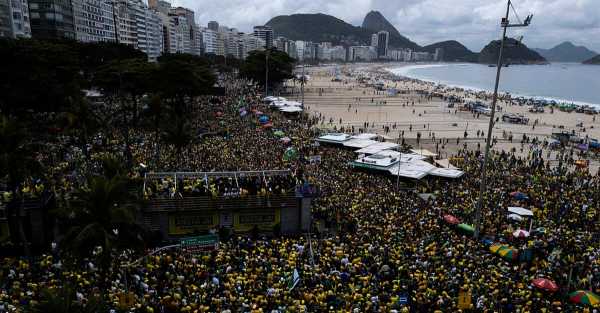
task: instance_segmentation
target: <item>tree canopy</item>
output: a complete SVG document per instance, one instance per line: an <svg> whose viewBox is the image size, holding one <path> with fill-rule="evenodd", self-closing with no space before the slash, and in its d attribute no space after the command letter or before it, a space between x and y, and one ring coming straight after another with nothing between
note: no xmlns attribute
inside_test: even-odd
<svg viewBox="0 0 600 313"><path fill-rule="evenodd" d="M265 77L266 67L268 63L268 82L270 86L276 86L285 80L293 77L293 72L295 60L286 53L275 49L270 49L263 51L251 51L240 69L240 74L244 77L251 79L263 86L265 85Z"/></svg>

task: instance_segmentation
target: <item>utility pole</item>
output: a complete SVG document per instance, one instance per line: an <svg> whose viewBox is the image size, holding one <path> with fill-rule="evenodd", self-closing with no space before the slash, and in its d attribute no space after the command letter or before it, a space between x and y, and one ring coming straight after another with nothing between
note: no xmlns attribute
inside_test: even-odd
<svg viewBox="0 0 600 313"><path fill-rule="evenodd" d="M305 75L305 65L302 65L302 69L301 84L301 98L302 108L304 108L304 93Z"/></svg>
<svg viewBox="0 0 600 313"><path fill-rule="evenodd" d="M493 127L497 101L500 76L501 72L503 51L506 39L507 29L511 27L527 27L530 23L533 15L528 15L523 23L515 24L509 24L509 16L511 5L512 7L511 0L508 0L505 18L502 19L501 24L502 28L503 28L497 64L497 70L490 117L485 150L485 156L481 168L481 180L475 218L475 225L474 238L478 239L481 228L481 214L483 203L483 197L487 187L486 185L487 179L487 165L489 161L489 158Z"/></svg>
<svg viewBox="0 0 600 313"><path fill-rule="evenodd" d="M265 62L265 97L268 96L268 64L269 54L269 50L268 46L264 46L266 47Z"/></svg>

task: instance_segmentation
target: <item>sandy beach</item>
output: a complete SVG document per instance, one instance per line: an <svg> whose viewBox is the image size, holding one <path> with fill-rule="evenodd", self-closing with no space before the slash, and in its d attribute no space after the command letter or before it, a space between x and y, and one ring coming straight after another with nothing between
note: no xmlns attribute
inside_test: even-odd
<svg viewBox="0 0 600 313"><path fill-rule="evenodd" d="M358 132L361 127L364 131L387 136L392 139L403 137L406 144L439 152L441 157L449 156L465 146L469 149L485 149L485 134L488 130L489 116L473 114L472 112L460 110L460 106L448 109L448 103L439 97L428 97L422 94L428 92L439 91L435 84L416 80L391 81L387 68L402 66L391 64L358 64L335 67L330 66L306 68L306 74L311 76L304 89L306 107L312 114L323 117L322 128L339 130L341 127ZM495 125L492 136L498 141L493 148L499 151L513 151L518 155L525 155L532 150L531 140L535 138L541 142L550 140L553 132L574 131L580 137L600 138L600 121L598 116L574 112L570 113L547 109L542 113L529 113L529 106L522 106L499 100L500 111L495 114L500 119ZM367 73L385 84L385 88L395 88L400 92L393 96L360 83L357 78L356 72ZM452 95L465 99L476 99L491 105L491 96L455 88L445 88L442 93L447 96ZM516 124L501 121L503 113L515 113L522 114L530 119L528 125ZM573 150L573 159L590 159L590 171L597 172L599 165L598 158L590 154L580 157L579 150ZM556 162L561 150L544 149L543 157ZM340 82L334 81L336 67L339 74ZM524 135L530 139L523 143ZM292 96L299 100L299 93ZM512 133L512 142L508 139Z"/></svg>

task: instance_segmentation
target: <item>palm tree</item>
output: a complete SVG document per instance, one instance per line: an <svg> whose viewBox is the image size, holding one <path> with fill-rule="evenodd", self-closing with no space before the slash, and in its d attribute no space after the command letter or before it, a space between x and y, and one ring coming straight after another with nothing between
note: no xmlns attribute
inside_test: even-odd
<svg viewBox="0 0 600 313"><path fill-rule="evenodd" d="M174 116L170 125L164 131L163 135L163 139L166 143L174 146L176 150L176 156L178 159L178 166L181 167L181 163L180 160L182 160L181 156L183 149L187 147L192 142L193 138L192 130L190 124L184 117Z"/></svg>
<svg viewBox="0 0 600 313"><path fill-rule="evenodd" d="M115 158L108 157L103 160L103 175L90 175L87 179L87 183L77 190L68 208L63 209L61 213L67 216L71 224L65 239L67 248L77 256L87 256L97 247L101 247L100 259L103 269L107 269L113 249L140 247L141 238L139 234L139 229L135 222L135 196L128 191L128 183L122 167L122 162Z"/></svg>

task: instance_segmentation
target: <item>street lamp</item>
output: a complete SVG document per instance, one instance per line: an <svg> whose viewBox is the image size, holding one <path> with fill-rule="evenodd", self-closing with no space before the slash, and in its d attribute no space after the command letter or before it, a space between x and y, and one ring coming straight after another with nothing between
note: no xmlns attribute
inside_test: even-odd
<svg viewBox="0 0 600 313"><path fill-rule="evenodd" d="M497 65L497 70L493 98L486 143L484 160L481 166L481 180L475 218L475 225L474 238L478 238L479 236L481 225L481 213L483 202L483 196L486 190L487 174L487 164L489 161L490 148L497 100L500 75L502 66L502 60L504 45L505 45L507 29L515 27L528 27L534 15L528 15L524 22L516 24L510 24L509 17L509 13L512 6L511 0L508 0L505 18L501 19L501 25L503 29Z"/></svg>

